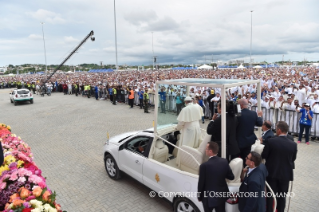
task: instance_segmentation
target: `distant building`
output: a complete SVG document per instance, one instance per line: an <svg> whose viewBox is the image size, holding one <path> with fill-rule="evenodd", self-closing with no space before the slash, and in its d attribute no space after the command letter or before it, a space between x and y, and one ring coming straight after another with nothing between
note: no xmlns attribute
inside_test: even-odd
<svg viewBox="0 0 319 212"><path fill-rule="evenodd" d="M0 74L4 74L7 70L7 67L0 67Z"/></svg>

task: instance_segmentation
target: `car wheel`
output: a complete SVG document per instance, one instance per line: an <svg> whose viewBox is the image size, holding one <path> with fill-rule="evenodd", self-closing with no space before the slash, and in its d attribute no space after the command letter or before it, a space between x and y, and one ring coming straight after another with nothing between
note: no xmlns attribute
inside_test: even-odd
<svg viewBox="0 0 319 212"><path fill-rule="evenodd" d="M31 98L30 103L33 104L33 99L32 100Z"/></svg>
<svg viewBox="0 0 319 212"><path fill-rule="evenodd" d="M200 212L196 205L188 199L186 198L179 198L174 201L174 212Z"/></svg>
<svg viewBox="0 0 319 212"><path fill-rule="evenodd" d="M120 176L120 171L116 163L116 162L113 157L109 154L105 156L105 161L104 159L105 164L105 168L107 173L109 177L115 180L116 180L120 179L121 175Z"/></svg>
<svg viewBox="0 0 319 212"><path fill-rule="evenodd" d="M17 106L17 102L15 100L14 102L14 106Z"/></svg>

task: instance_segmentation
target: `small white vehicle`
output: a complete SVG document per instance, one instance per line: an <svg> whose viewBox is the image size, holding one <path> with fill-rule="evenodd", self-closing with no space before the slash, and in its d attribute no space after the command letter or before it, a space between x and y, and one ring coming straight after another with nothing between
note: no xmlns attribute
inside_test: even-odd
<svg viewBox="0 0 319 212"><path fill-rule="evenodd" d="M32 105L33 103L33 97L32 92L31 92L27 89L17 89L13 90L10 94L10 101L12 104L13 102L15 106L19 103L17 102L22 102L29 101Z"/></svg>
<svg viewBox="0 0 319 212"><path fill-rule="evenodd" d="M204 210L201 202L198 201L197 193L199 166L208 159L205 153L206 146L210 139L205 130L202 130L202 134L197 147L191 147L180 144L180 136L176 129L176 113L159 113L158 104L158 89L160 84L185 85L189 91L189 85L195 86L199 86L203 83L207 86L216 85L222 87L222 93L229 87L211 82L215 80L191 79L181 79L156 82L155 113L155 119L154 128L136 132L130 132L115 136L107 140L104 146L104 161L106 172L111 179L118 180L121 176L121 171L137 180L154 191L161 197L164 197L172 203L174 212L203 212ZM230 162L230 166L236 179L231 181L227 181L230 193L229 199L226 202L225 208L227 212L238 212L238 199L236 195L241 184L240 176L243 168L243 164L242 159L236 158ZM226 153L226 131L226 122L222 120L222 151L222 156L225 157ZM238 84L244 84L241 80L231 81L233 87L235 82ZM224 112L221 117L226 117ZM248 84L253 81L245 81ZM260 83L258 80L252 83ZM196 82L189 82L192 80Z"/></svg>

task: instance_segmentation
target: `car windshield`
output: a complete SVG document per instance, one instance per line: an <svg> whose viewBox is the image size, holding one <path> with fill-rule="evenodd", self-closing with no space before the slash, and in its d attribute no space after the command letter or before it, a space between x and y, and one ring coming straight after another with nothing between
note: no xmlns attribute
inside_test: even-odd
<svg viewBox="0 0 319 212"><path fill-rule="evenodd" d="M16 92L19 94L28 94L30 92L27 90L20 90Z"/></svg>
<svg viewBox="0 0 319 212"><path fill-rule="evenodd" d="M157 116L157 129L162 129L162 128L172 124L177 124L177 118L176 107L180 105L182 105L179 107L182 107L185 96L186 98L186 94L188 87L189 86L183 86L171 84L172 85L163 84L159 84L159 90L158 94L159 106Z"/></svg>

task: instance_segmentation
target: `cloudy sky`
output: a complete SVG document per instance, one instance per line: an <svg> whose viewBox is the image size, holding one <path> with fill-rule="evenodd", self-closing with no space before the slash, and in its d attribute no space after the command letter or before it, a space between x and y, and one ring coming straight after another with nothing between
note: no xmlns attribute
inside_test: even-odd
<svg viewBox="0 0 319 212"><path fill-rule="evenodd" d="M118 49L118 63L122 65L147 65L152 63L152 31L153 37L154 54L158 57L158 63L181 63L185 64L200 63L215 61L219 60L242 59L249 61L250 48L251 16L250 10L254 10L253 17L252 57L256 61L281 61L284 54L284 60L319 60L319 17L318 12L319 0L243 0L239 1L231 0L116 0L117 31ZM87 41L83 46L66 64L73 65L84 63L92 63L115 64L114 1L110 0L18 0L12 1L0 0L0 66L11 64L17 65L27 63L45 64L41 22L45 22L44 29L48 64L59 64L92 29L95 33L96 42Z"/></svg>

